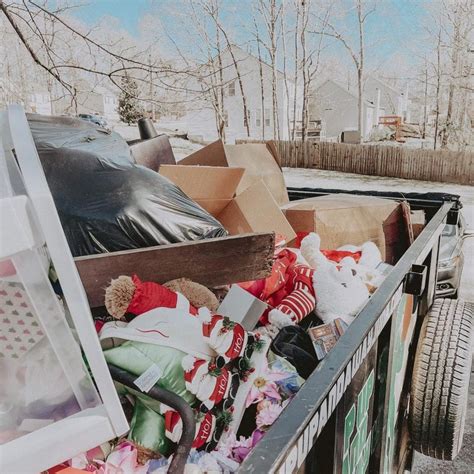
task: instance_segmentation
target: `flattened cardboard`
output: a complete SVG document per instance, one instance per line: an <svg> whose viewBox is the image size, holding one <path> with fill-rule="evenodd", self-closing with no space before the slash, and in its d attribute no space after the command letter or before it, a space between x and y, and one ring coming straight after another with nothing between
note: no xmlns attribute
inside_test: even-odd
<svg viewBox="0 0 474 474"><path fill-rule="evenodd" d="M274 232L285 237L287 242L293 240L296 235L263 181L256 181L241 193L237 194L241 179L245 176L243 168L216 167L210 166L186 166L176 165L172 166L162 165L159 172L176 184L190 197L220 221L232 236L249 232Z"/></svg>
<svg viewBox="0 0 474 474"><path fill-rule="evenodd" d="M288 220L296 232L317 232L321 238L321 247L327 249L335 249L346 244L360 245L367 241L372 241L378 246L386 263L393 263L399 258L410 244L410 231L407 226L403 204L394 201L368 196L359 196L339 194L310 198L293 202L282 208Z"/></svg>
<svg viewBox="0 0 474 474"><path fill-rule="evenodd" d="M255 297L237 285L232 285L229 291L220 305L216 313L229 317L232 320L241 324L247 330L252 331L255 327L259 319L268 307L268 305Z"/></svg>
<svg viewBox="0 0 474 474"><path fill-rule="evenodd" d="M245 168L246 172L237 189L237 195L261 179L263 180L279 205L283 205L289 202L288 196L275 145L268 147L264 144L252 144L224 145L222 141L218 140L192 154L180 161L180 165L196 165L238 167Z"/></svg>

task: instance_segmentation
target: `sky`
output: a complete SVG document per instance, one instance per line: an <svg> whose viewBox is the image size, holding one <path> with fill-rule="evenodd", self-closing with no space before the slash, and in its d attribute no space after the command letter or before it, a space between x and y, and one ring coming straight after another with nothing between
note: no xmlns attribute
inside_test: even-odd
<svg viewBox="0 0 474 474"><path fill-rule="evenodd" d="M429 5L434 3L434 0L376 0L377 8L368 21L366 31L366 42L368 54L367 62L375 67L380 67L392 57L397 57L399 61L409 63L416 60L411 51L421 40L423 33L423 25L429 15ZM166 26L168 31L173 31L173 10L179 12L180 0L79 0L81 6L73 10L73 15L85 23L91 26L99 22L101 18L111 16L116 18L120 26L133 36L139 36L139 27L141 18L148 13L159 16ZM250 6L251 0L223 0L226 7L243 23L249 23L252 19ZM357 23L350 25L352 30L350 34L356 34ZM239 42L238 33L234 28L234 35ZM341 0L350 5L352 0Z"/></svg>

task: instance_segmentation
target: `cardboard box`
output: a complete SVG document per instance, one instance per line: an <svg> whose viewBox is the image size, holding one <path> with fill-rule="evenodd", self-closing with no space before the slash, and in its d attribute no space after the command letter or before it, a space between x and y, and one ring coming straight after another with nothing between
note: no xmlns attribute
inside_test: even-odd
<svg viewBox="0 0 474 474"><path fill-rule="evenodd" d="M295 232L317 232L321 238L321 249L335 249L347 244L360 245L367 241L372 241L377 245L381 252L385 262L393 264L401 257L413 240L408 205L403 203L375 197L344 194L334 194L299 200L282 207L286 217L292 226Z"/></svg>
<svg viewBox="0 0 474 474"><path fill-rule="evenodd" d="M256 181L249 187L238 193L239 188L245 172L244 168L232 168L212 166L203 166L161 165L159 172L180 187L186 194L219 220L232 236L250 232L274 232L285 237L288 242L294 239L296 235L278 205L262 180Z"/></svg>
<svg viewBox="0 0 474 474"><path fill-rule="evenodd" d="M254 329L258 321L268 307L268 305L237 285L232 285L229 291L220 305L216 313L228 317L233 321L240 323L246 330L251 331Z"/></svg>
<svg viewBox="0 0 474 474"><path fill-rule="evenodd" d="M410 212L414 239L416 239L421 232L424 228L426 223L425 211L423 210L416 210Z"/></svg>
<svg viewBox="0 0 474 474"><path fill-rule="evenodd" d="M180 165L199 165L238 168L245 168L245 173L236 190L237 194L241 194L245 190L257 182L263 180L276 201L280 206L289 202L287 191L283 176L276 153L276 147L271 145L257 144L224 145L222 141L218 140L188 156L179 162Z"/></svg>

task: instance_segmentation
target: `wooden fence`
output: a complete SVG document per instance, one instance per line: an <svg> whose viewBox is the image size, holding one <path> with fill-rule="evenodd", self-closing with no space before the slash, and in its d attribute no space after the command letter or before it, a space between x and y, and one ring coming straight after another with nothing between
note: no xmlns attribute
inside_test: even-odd
<svg viewBox="0 0 474 474"><path fill-rule="evenodd" d="M277 141L275 143L281 159L281 166L299 168L312 168L360 174L452 183L470 185L474 184L474 153L437 150L429 150L411 149L398 146L368 145L357 145L325 142Z"/></svg>

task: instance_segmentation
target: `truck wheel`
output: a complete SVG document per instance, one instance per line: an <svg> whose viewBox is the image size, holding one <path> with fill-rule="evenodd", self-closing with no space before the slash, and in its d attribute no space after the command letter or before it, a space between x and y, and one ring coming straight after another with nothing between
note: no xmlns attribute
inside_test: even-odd
<svg viewBox="0 0 474 474"><path fill-rule="evenodd" d="M413 446L416 450L428 456L444 460L453 460L458 453L462 445L467 405L470 373L472 360L471 353L474 319L472 306L461 300L437 299L423 321L415 357L410 402L410 427Z"/></svg>

